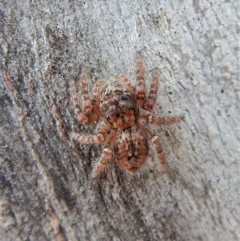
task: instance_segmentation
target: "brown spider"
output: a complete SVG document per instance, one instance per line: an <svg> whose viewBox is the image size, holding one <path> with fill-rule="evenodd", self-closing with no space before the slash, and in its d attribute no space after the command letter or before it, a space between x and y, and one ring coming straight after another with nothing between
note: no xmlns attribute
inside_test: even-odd
<svg viewBox="0 0 240 241"><path fill-rule="evenodd" d="M113 156L118 164L130 173L136 173L146 160L149 151L148 140L150 140L157 152L161 165L161 170L165 171L165 158L160 141L158 136L150 134L146 124L170 124L181 120L181 117L169 117L161 118L151 114L157 95L159 81L157 69L153 71L153 78L148 96L146 96L144 77L144 71L140 55L136 56L136 67L137 83L135 89L131 84L128 78L123 75L118 75L115 81L111 82L98 81L93 88L93 99L89 97L87 74L87 70L84 70L80 79L81 95L81 106L80 108L76 87L75 80L71 81L70 90L75 108L75 113L81 123L86 124L98 120L101 116L103 120L97 125L97 134L93 135L81 135L77 133L71 133L71 138L81 143L86 144L104 143L105 147L99 160L92 173L93 177L97 176L105 167L112 156ZM145 121L144 125L139 121Z"/></svg>

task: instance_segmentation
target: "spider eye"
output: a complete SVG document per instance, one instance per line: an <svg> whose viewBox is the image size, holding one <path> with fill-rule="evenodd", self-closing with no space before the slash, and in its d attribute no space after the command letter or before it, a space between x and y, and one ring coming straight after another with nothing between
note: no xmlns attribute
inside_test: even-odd
<svg viewBox="0 0 240 241"><path fill-rule="evenodd" d="M122 100L128 100L128 97L124 95L122 96Z"/></svg>

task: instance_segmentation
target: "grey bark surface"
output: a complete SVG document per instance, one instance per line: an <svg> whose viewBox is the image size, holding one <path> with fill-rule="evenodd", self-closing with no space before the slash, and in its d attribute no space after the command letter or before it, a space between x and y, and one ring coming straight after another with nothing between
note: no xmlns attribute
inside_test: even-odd
<svg viewBox="0 0 240 241"><path fill-rule="evenodd" d="M136 1L80 1L26 1L0 0L1 59L0 88L1 120L0 131L0 234L2 240L145 240L240 240L240 194L239 190L240 180L240 119L239 46L238 39L239 1L209 1L205 0L193 1ZM75 148L71 147L68 141L62 139L57 129L56 122L53 116L51 102L53 98L58 107L68 132L93 133L97 124L83 125L77 121L69 93L69 81L80 74L84 66L90 70L90 87L99 79L107 79L119 73L125 73L135 84L135 57L137 52L141 53L145 68L146 83L149 87L152 69L159 68L161 81L154 113L160 116L185 116L184 121L167 126L150 126L150 130L160 137L167 160L167 170L165 174L161 174L158 161L152 148L148 161L139 174L132 177L128 175L112 161L102 175L95 179L91 179L92 166L101 154L102 146L76 144ZM4 66L8 69L12 82L3 77ZM49 212L49 204L46 200L50 202L55 211Z"/></svg>

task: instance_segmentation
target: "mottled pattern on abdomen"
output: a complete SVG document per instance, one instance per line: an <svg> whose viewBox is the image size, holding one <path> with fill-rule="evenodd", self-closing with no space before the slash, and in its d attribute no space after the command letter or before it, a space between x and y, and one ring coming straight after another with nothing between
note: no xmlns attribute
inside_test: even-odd
<svg viewBox="0 0 240 241"><path fill-rule="evenodd" d="M132 173L135 173L142 165L145 161L147 157L148 153L148 145L147 141L143 136L140 131L137 130L133 127L127 129L120 132L119 133L115 142L114 149L114 154L116 162L118 162L123 168Z"/></svg>

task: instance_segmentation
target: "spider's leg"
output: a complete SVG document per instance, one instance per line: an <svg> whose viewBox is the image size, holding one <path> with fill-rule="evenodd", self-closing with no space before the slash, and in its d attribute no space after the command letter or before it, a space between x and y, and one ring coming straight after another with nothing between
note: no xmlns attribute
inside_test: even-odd
<svg viewBox="0 0 240 241"><path fill-rule="evenodd" d="M70 82L70 92L74 105L75 109L75 113L79 121L85 124L92 122L98 119L99 115L98 107L95 103L93 106L89 97L87 81L87 72L85 69L80 79L81 95L83 111L80 107L80 103L76 88L76 83L74 79Z"/></svg>
<svg viewBox="0 0 240 241"><path fill-rule="evenodd" d="M108 122L102 121L97 127L97 134L93 135L83 135L76 133L75 132L71 133L71 139L74 140L78 141L79 143L86 144L95 144L104 142L109 134L108 133L110 129L110 126L106 123Z"/></svg>
<svg viewBox="0 0 240 241"><path fill-rule="evenodd" d="M87 71L88 70L84 69L80 80L81 96L83 112L86 114L91 113L91 112L93 108L89 95L88 85L87 80L88 79L87 76Z"/></svg>
<svg viewBox="0 0 240 241"><path fill-rule="evenodd" d="M163 118L156 116L152 115L149 111L141 109L140 108L139 118L142 119L143 119L148 122L146 123L153 124L159 124L157 125L164 124L171 124L175 122L177 122L183 119L183 117L163 117Z"/></svg>
<svg viewBox="0 0 240 241"><path fill-rule="evenodd" d="M131 93L130 94L134 95L135 94L135 90L133 86L132 86L130 81L127 77L122 74L118 74L116 77L118 81L123 83L126 87L127 91Z"/></svg>
<svg viewBox="0 0 240 241"><path fill-rule="evenodd" d="M117 130L111 129L107 122L103 121L99 124L99 125L97 129L98 132L105 136L105 145L108 147L104 148L104 149L99 161L98 162L94 168L92 173L92 177L95 177L104 169L108 162L111 157L112 153L111 149L112 149L114 143L117 135Z"/></svg>
<svg viewBox="0 0 240 241"><path fill-rule="evenodd" d="M157 96L157 94L159 82L158 72L157 69L155 69L152 74L152 82L150 88L149 94L144 105L144 109L151 111L152 110L156 100Z"/></svg>
<svg viewBox="0 0 240 241"><path fill-rule="evenodd" d="M75 111L75 115L76 115L79 121L85 124L89 122L89 118L85 115L83 114L81 109L80 106L78 95L76 89L76 83L74 79L72 81L71 79L70 86L70 94L72 98L74 106Z"/></svg>
<svg viewBox="0 0 240 241"><path fill-rule="evenodd" d="M98 163L97 164L94 168L92 174L93 179L95 177L104 169L111 157L112 153L111 149L109 148L105 148L104 147L103 152Z"/></svg>
<svg viewBox="0 0 240 241"><path fill-rule="evenodd" d="M94 135L80 134L73 132L70 134L72 140L75 140L83 144L96 144L106 142L106 144L109 144L111 142L107 140L112 140L111 138L113 130L111 131L110 132L111 127L106 121L102 121L97 127L97 133ZM115 129L114 132L116 132Z"/></svg>
<svg viewBox="0 0 240 241"><path fill-rule="evenodd" d="M96 144L100 143L105 142L105 143L107 147L105 148L104 149L100 159L93 171L92 176L95 177L102 171L108 162L111 157L112 152L110 148L111 148L116 138L117 132L116 130L111 130L110 132L111 126L109 126L107 122L103 121L98 125L97 130L97 134L93 135L81 135L77 133L71 133L71 138L83 144Z"/></svg>
<svg viewBox="0 0 240 241"><path fill-rule="evenodd" d="M137 127L141 132L145 138L150 140L152 135L151 134L149 130L142 124L139 122L137 122L136 125Z"/></svg>
<svg viewBox="0 0 240 241"><path fill-rule="evenodd" d="M117 132L118 134L117 130L113 130L115 129L111 130L110 134L108 135L106 139L105 144L111 148L113 148L113 146L117 136Z"/></svg>
<svg viewBox="0 0 240 241"><path fill-rule="evenodd" d="M95 105L96 106L98 107L100 102L100 94L102 90L103 86L104 88L105 82L103 81L99 81L94 85L93 90L93 109Z"/></svg>
<svg viewBox="0 0 240 241"><path fill-rule="evenodd" d="M165 157L159 137L155 135L155 137L154 135L151 139L151 143L152 142L157 152L158 158L160 160L161 166L161 171L165 171L166 160Z"/></svg>
<svg viewBox="0 0 240 241"><path fill-rule="evenodd" d="M148 123L151 124L166 124L166 125L174 123L179 121L183 119L182 117L167 117L161 118L156 116L150 115L148 119Z"/></svg>
<svg viewBox="0 0 240 241"><path fill-rule="evenodd" d="M104 142L104 138L103 134L99 133L94 135L81 135L77 133L73 132L72 134L71 132L71 139L74 140L78 141L79 143L86 144L96 144Z"/></svg>
<svg viewBox="0 0 240 241"><path fill-rule="evenodd" d="M136 57L136 73L137 77L136 92L137 104L141 107L143 107L145 99L146 92L145 88L144 75L144 69L142 63L141 56L138 54Z"/></svg>
<svg viewBox="0 0 240 241"><path fill-rule="evenodd" d="M165 157L160 141L159 137L155 135L152 135L147 128L140 123L138 121L137 125L138 129L140 129L145 138L149 139L151 141L155 148L157 152L158 158L160 162L161 166L161 171L165 171L165 167L166 161Z"/></svg>

